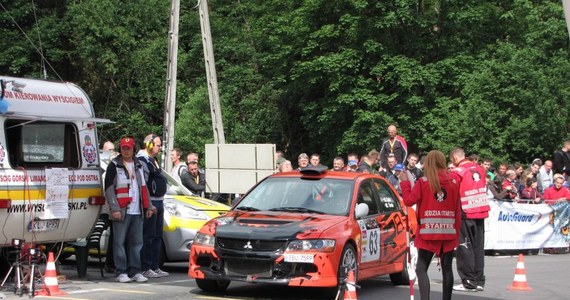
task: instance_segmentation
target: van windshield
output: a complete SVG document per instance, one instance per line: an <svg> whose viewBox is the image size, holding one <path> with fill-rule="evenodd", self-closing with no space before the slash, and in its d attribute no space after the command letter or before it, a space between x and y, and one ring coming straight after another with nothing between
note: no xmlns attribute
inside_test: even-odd
<svg viewBox="0 0 570 300"><path fill-rule="evenodd" d="M80 168L78 148L77 132L74 125L69 123L40 122L26 123L25 121L13 120L8 120L5 125L6 131L8 154L11 166L16 167L34 168L55 167Z"/></svg>

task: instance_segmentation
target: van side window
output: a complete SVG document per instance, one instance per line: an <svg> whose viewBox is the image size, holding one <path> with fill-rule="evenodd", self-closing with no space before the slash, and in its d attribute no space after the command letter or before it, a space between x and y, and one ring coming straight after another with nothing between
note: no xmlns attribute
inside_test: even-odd
<svg viewBox="0 0 570 300"><path fill-rule="evenodd" d="M53 167L68 168L80 168L80 160L78 136L75 125L68 123L38 122L30 122L27 120L8 120L5 124L7 141L6 141L9 160L12 167L37 168Z"/></svg>

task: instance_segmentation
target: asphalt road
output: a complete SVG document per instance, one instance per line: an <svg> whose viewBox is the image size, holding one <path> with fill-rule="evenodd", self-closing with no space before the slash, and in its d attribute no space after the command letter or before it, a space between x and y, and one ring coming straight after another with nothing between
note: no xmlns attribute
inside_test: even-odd
<svg viewBox="0 0 570 300"><path fill-rule="evenodd" d="M71 260L58 265L58 273L62 278L58 282L60 290L65 291L68 295L53 297L36 296L37 299L144 299L224 299L228 300L237 299L334 299L336 291L329 289L305 288L294 288L262 284L257 285L233 282L224 294L206 293L197 288L195 282L187 277L187 267L186 263L167 264L164 269L171 273L169 277L150 280L146 283L133 283L121 284L115 282L113 274L106 273L105 279L100 277L99 270L94 263L90 265L86 279L78 279L74 264ZM568 283L568 272L570 272L570 254L524 255L524 261L527 283L533 291L512 291L508 289L513 283L515 271L518 259L518 255L486 256L486 270L487 282L484 292L454 292L453 299L458 300L509 299L526 300L549 299L569 299L570 287ZM408 286L393 286L386 275L359 283L361 287L357 291L358 299L410 299ZM430 268L432 299L441 299L441 276L434 260ZM4 290L1 295L8 299L20 299L13 292ZM418 290L415 286L416 298L419 299ZM456 283L459 277L455 272Z"/></svg>

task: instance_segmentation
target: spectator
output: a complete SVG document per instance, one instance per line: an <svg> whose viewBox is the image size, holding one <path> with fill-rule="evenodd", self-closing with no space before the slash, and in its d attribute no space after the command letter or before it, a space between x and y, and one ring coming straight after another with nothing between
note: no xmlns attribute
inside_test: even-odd
<svg viewBox="0 0 570 300"><path fill-rule="evenodd" d="M155 210L155 214L151 217L145 220L143 230L143 238L144 242L141 254L143 275L148 278L156 278L169 276L169 273L159 269L161 246L162 248L162 241L164 218L164 196L167 190L167 181L163 174L158 162L157 157L161 150L162 142L160 137L153 134L148 134L144 140L144 148L139 151L137 157L143 164L146 182L149 189L150 199Z"/></svg>
<svg viewBox="0 0 570 300"><path fill-rule="evenodd" d="M298 170L301 170L309 166L309 156L305 153L301 153L298 157Z"/></svg>
<svg viewBox="0 0 570 300"><path fill-rule="evenodd" d="M379 168L379 152L375 150L371 150L368 154L369 159L372 172L372 173L376 174L378 173L377 171Z"/></svg>
<svg viewBox="0 0 570 300"><path fill-rule="evenodd" d="M181 178L183 185L190 190L193 194L202 196L205 190L206 186L205 174L199 172L199 167L197 161L192 161L188 163L188 172L183 174Z"/></svg>
<svg viewBox="0 0 570 300"><path fill-rule="evenodd" d="M485 173L493 174L492 178L493 177L496 175L491 171L492 167L492 164L490 159L488 158L483 158L480 164L483 169L484 169Z"/></svg>
<svg viewBox="0 0 570 300"><path fill-rule="evenodd" d="M430 282L427 272L434 254L440 258L443 280L442 299L448 300L452 297L454 277L452 267L454 248L459 247L459 240L461 221L461 212L459 194L459 179L457 175L446 171L445 156L439 150L429 151L425 164L425 177L418 181L412 189L404 171L400 177L404 201L407 206L411 206L417 204L418 232L415 238L415 245L418 249L418 258L416 269L421 299L430 299ZM432 228L444 228L447 230L436 230Z"/></svg>
<svg viewBox="0 0 570 300"><path fill-rule="evenodd" d="M347 172L357 172L358 166L358 162L355 160L349 160L347 163Z"/></svg>
<svg viewBox="0 0 570 300"><path fill-rule="evenodd" d="M486 181L487 195L489 199L503 200L508 199L508 192L507 190L503 190L499 187L494 179L492 174L486 174Z"/></svg>
<svg viewBox="0 0 570 300"><path fill-rule="evenodd" d="M288 172L293 170L291 161L284 159L279 165L278 173L279 172Z"/></svg>
<svg viewBox="0 0 570 300"><path fill-rule="evenodd" d="M388 163L388 159L390 154L396 158L396 163L404 163L406 160L408 152L407 141L401 136L397 135L397 129L395 125L392 124L387 127L388 139L384 140L380 148L380 155L379 153L380 164L382 168L387 168Z"/></svg>
<svg viewBox="0 0 570 300"><path fill-rule="evenodd" d="M536 159L531 163L530 167L523 171L521 176L521 180L526 181L527 178L530 178L537 179L538 174L539 170L542 165L542 161L540 159Z"/></svg>
<svg viewBox="0 0 570 300"><path fill-rule="evenodd" d="M455 164L454 166L453 162L449 162L447 166L447 170L450 172L452 172L455 168Z"/></svg>
<svg viewBox="0 0 570 300"><path fill-rule="evenodd" d="M358 165L359 160L359 156L355 153L352 152L347 155L347 159L346 161L347 163L344 169L344 171L349 171L349 169L348 162L352 160L356 161L357 165Z"/></svg>
<svg viewBox="0 0 570 300"><path fill-rule="evenodd" d="M315 153L316 154L312 154L310 158L310 165L314 167L326 167L320 163L320 155Z"/></svg>
<svg viewBox="0 0 570 300"><path fill-rule="evenodd" d="M537 188L538 184L536 180L530 178L526 180L525 187L522 192L521 195L521 199L527 199L531 200L531 203L538 203L542 202L544 198L542 194L542 193L539 192Z"/></svg>
<svg viewBox="0 0 570 300"><path fill-rule="evenodd" d="M333 170L336 171L341 171L345 170L344 160L342 157L338 156L334 158L333 163Z"/></svg>
<svg viewBox="0 0 570 300"><path fill-rule="evenodd" d="M563 141L563 147L559 150L554 153L553 164L553 169L554 173L559 173L563 175L566 180L570 174L570 141Z"/></svg>
<svg viewBox="0 0 570 300"><path fill-rule="evenodd" d="M143 246L143 227L144 219L153 216L154 208L149 200L149 195L144 176L142 163L134 155L134 139L130 137L120 139L120 154L110 162L107 168L105 178L105 196L110 209L114 234L113 239L113 258L116 269L116 281L123 283L132 281L141 282L147 282L147 278L141 274L141 250Z"/></svg>
<svg viewBox="0 0 570 300"><path fill-rule="evenodd" d="M554 174L552 168L553 170L553 165L552 161L548 160L546 160L542 166L539 169L538 176L537 174L538 190L541 192L543 192L549 187L553 184L553 178Z"/></svg>
<svg viewBox="0 0 570 300"><path fill-rule="evenodd" d="M390 156L389 158L388 156L387 167L380 170L379 175L385 178L388 178L389 174L393 174L393 169L397 163L397 162L394 156Z"/></svg>
<svg viewBox="0 0 570 300"><path fill-rule="evenodd" d="M411 176L408 180L413 183L423 176L423 171L416 166L417 163L419 158L417 154L413 153L412 153L407 157L407 162L406 171L408 171ZM413 189L413 184L412 187Z"/></svg>
<svg viewBox="0 0 570 300"><path fill-rule="evenodd" d="M374 174L375 172L373 168L372 169L373 161L368 155L364 155L362 156L361 157L361 161L362 160L357 170L358 172Z"/></svg>
<svg viewBox="0 0 570 300"><path fill-rule="evenodd" d="M500 184L501 184L504 182L506 175L505 177L508 167L507 163L503 162L499 164L499 166L495 172L495 181Z"/></svg>
<svg viewBox="0 0 570 300"><path fill-rule="evenodd" d="M402 172L403 172L405 168L403 164L396 164L394 167L394 172L391 174L389 174L387 179L388 181L400 195L402 192L400 185L400 181L399 177ZM411 182L411 177L407 179Z"/></svg>
<svg viewBox="0 0 570 300"><path fill-rule="evenodd" d="M275 152L275 156L276 168L277 169L279 168L279 164L284 160L285 160L283 151L278 150L278 151Z"/></svg>
<svg viewBox="0 0 570 300"><path fill-rule="evenodd" d="M186 162L188 163L193 161L198 162L199 162L199 154L197 153L192 152L187 155L187 160Z"/></svg>
<svg viewBox="0 0 570 300"><path fill-rule="evenodd" d="M504 177L501 188L503 189L501 190L507 191L507 196L509 196L505 199L518 200L518 190L516 186L515 187L516 176L516 172L513 170L507 170Z"/></svg>
<svg viewBox="0 0 570 300"><path fill-rule="evenodd" d="M109 141L105 141L102 148L103 151L107 151L114 152L115 150L115 146L113 142Z"/></svg>
<svg viewBox="0 0 570 300"><path fill-rule="evenodd" d="M479 163L479 156L476 154L472 154L469 156L469 160L474 163L477 164Z"/></svg>
<svg viewBox="0 0 570 300"><path fill-rule="evenodd" d="M543 195L544 197L545 203L551 204L559 201L570 200L570 190L563 186L564 182L564 178L563 175L559 175L554 178L554 185L546 189Z"/></svg>
<svg viewBox="0 0 570 300"><path fill-rule="evenodd" d="M171 171L170 174L173 178L179 182L181 182L181 175L185 172L187 172L187 168L186 164L181 161L182 152L179 148L175 148L170 152L170 156L172 163L173 166Z"/></svg>

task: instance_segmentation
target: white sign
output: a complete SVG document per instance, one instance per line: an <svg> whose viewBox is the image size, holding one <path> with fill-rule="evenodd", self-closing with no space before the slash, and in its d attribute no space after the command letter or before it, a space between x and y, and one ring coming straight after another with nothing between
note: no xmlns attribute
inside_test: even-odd
<svg viewBox="0 0 570 300"><path fill-rule="evenodd" d="M528 249L549 248L568 247L569 236L564 232L563 228L568 225L570 204L566 202L553 205L543 204L528 204L498 201L489 201L491 208L488 219L486 219L485 230L485 249L507 250L512 249Z"/></svg>

